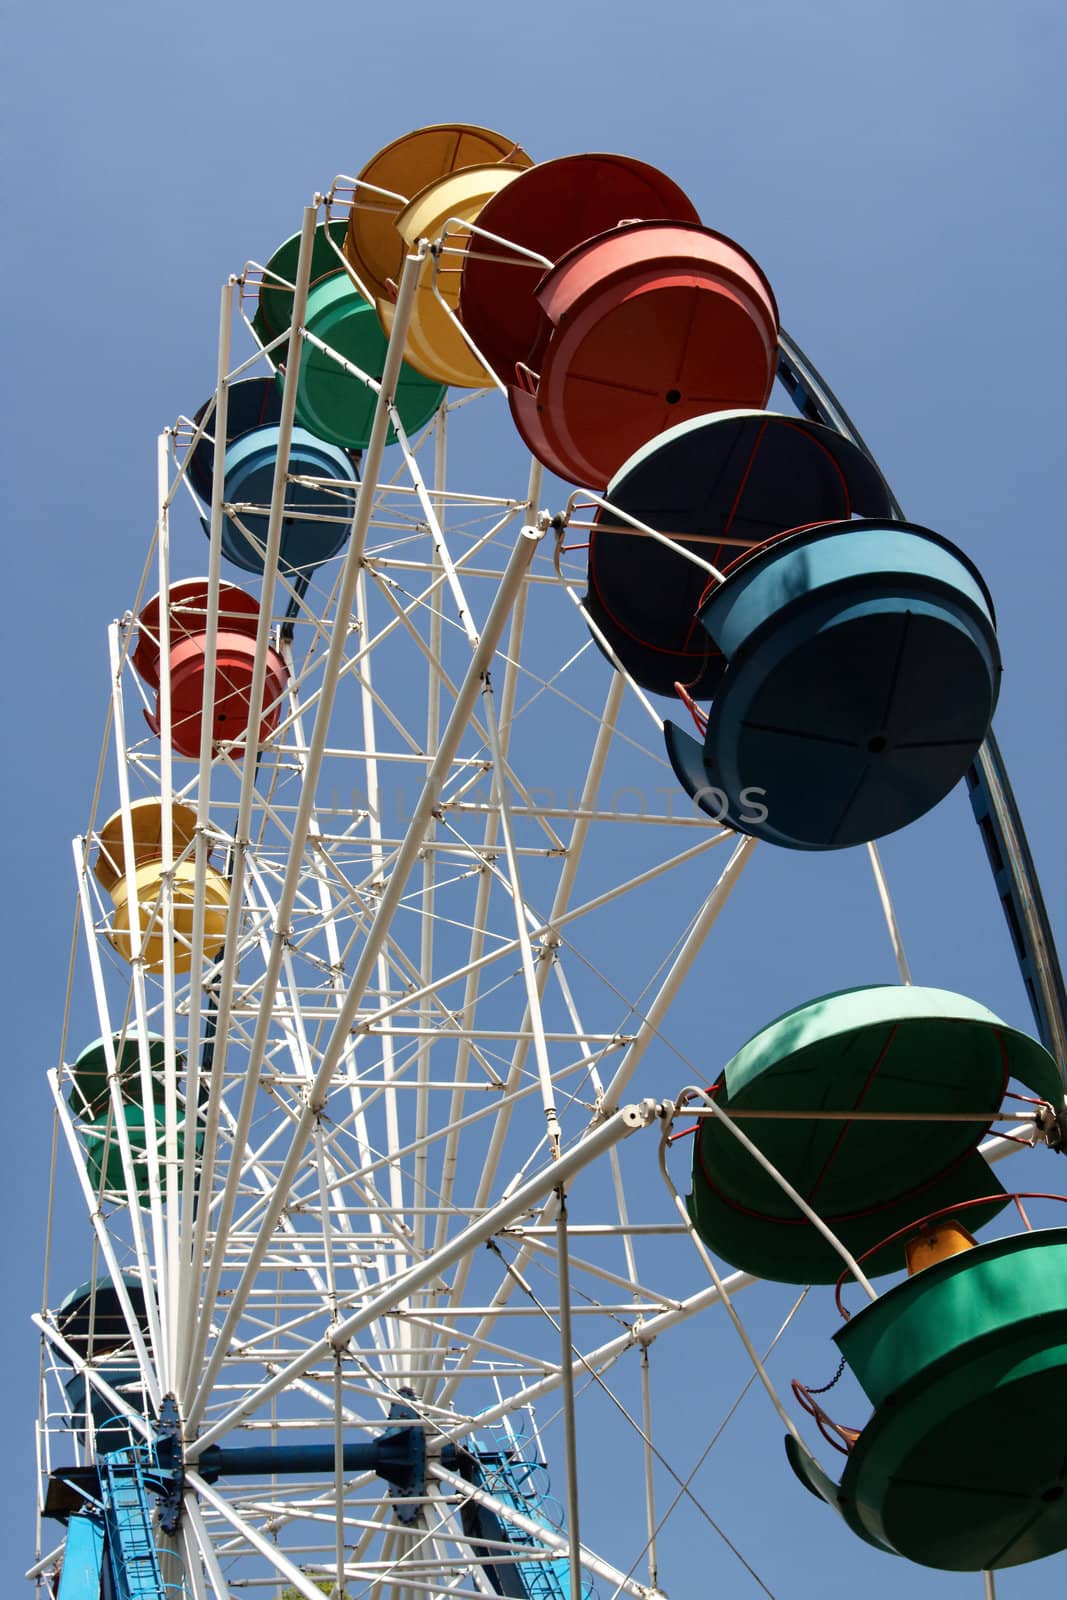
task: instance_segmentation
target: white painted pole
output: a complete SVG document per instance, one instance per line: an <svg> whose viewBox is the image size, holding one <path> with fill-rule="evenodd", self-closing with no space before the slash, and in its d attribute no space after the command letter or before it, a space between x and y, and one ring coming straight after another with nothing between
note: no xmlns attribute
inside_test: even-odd
<svg viewBox="0 0 1067 1600"><path fill-rule="evenodd" d="M561 1383L562 1389L566 1501L567 1505L567 1535L570 1570L570 1594L577 1597L582 1595L579 1490L573 1360L574 1350L572 1324L567 1202L564 1188L561 1184L556 1192L558 1201L557 1218L557 1257L559 1292L559 1329L561 1345Z"/></svg>
<svg viewBox="0 0 1067 1600"><path fill-rule="evenodd" d="M305 1600L323 1600L322 1592L312 1580L288 1559L275 1541L267 1538L250 1522L240 1514L192 1469L186 1471L186 1483L247 1541L250 1546L272 1566L288 1584L292 1585Z"/></svg>
<svg viewBox="0 0 1067 1600"><path fill-rule="evenodd" d="M204 687L201 714L194 872L192 942L195 955L190 975L186 1065L186 1142L184 1155L179 1254L179 1321L175 1375L177 1400L184 1405L189 1363L199 1305L199 1267L193 1255L194 1223L198 1199L203 1203L213 1184L214 1144L209 1151L205 1137L202 1158L198 1160L196 1131L199 1126L200 1068L206 873L208 865L218 621L221 578L221 547L229 386L228 376L234 288L232 279L221 288L215 410L207 608L204 638Z"/></svg>
<svg viewBox="0 0 1067 1600"><path fill-rule="evenodd" d="M493 764L493 799L498 808L507 866L508 883L515 919L526 998L526 1014L533 1036L533 1043L549 1148L554 1158L559 1156L562 1135L555 1103L555 1094L541 1008L544 981L538 987L525 903L522 893L501 745L491 684L487 676L482 692Z"/></svg>
<svg viewBox="0 0 1067 1600"><path fill-rule="evenodd" d="M114 1030L111 1021L99 950L94 928L88 882L89 870L85 842L77 839L73 843L81 914L100 1030L107 1064L112 1124L117 1135L125 1185L131 1197L136 1197L137 1187L128 1127L126 1123L113 1038ZM162 1339L158 1306L152 1288L153 1279L143 1217L139 1206L130 1204L130 1221L138 1272L145 1289L145 1303L153 1355L157 1363ZM85 1174L86 1194L94 1227L102 1241L109 1237L100 1212L97 1197L92 1191ZM129 1298L120 1282L121 1276L116 1264L111 1273L128 1319L133 1319ZM145 1373L157 1404L161 1393L154 1368L150 1368L145 1353ZM116 1259L109 1243L104 1248L109 1264Z"/></svg>
<svg viewBox="0 0 1067 1600"><path fill-rule="evenodd" d="M658 1587L657 1532L654 1473L655 1458L652 1446L653 1431L651 1399L649 1348L648 1343L641 1343L642 1428L644 1436L646 1521L648 1531L647 1550L649 1585L654 1589Z"/></svg>
<svg viewBox="0 0 1067 1600"><path fill-rule="evenodd" d="M901 981L904 985L909 985L913 982L904 947L900 930L880 855L875 842L871 841L866 845L879 897L893 949Z"/></svg>
<svg viewBox="0 0 1067 1600"><path fill-rule="evenodd" d="M670 970L648 1009L631 1044L604 1094L601 1114L608 1114L623 1095L647 1048L657 1037L677 992L690 970L720 912L730 895L756 843L753 838L744 837L739 840L716 885L708 896Z"/></svg>
<svg viewBox="0 0 1067 1600"><path fill-rule="evenodd" d="M705 1090L690 1085L679 1098L679 1105L692 1098L699 1098L718 1123L724 1126L753 1159L792 1202L836 1253L872 1302L878 1298L877 1293L855 1258L840 1239L781 1172ZM688 1221L688 1213L670 1178L661 1152L661 1169L683 1219ZM701 1255L707 1260L707 1252L701 1247ZM691 1237L698 1239L694 1229Z"/></svg>
<svg viewBox="0 0 1067 1600"><path fill-rule="evenodd" d="M164 432L157 439L157 546L159 593L159 658L161 853L162 879L159 911L162 935L163 983L164 1093L163 1164L161 1191L164 1253L157 1263L157 1277L164 1285L160 1306L165 1355L161 1376L168 1391L175 1387L179 1310L179 1197L181 1188L177 1125L178 1120L175 1027L174 875L172 711L170 664L171 636L169 596L170 578L170 551L168 486L168 437ZM146 1151L146 1159L159 1167L159 1143L146 1016L138 1028ZM194 945L191 971L199 966L199 957Z"/></svg>
<svg viewBox="0 0 1067 1600"><path fill-rule="evenodd" d="M146 1118L152 1107L150 1054L147 1038L147 1003L142 942L148 928L143 929L138 891L136 854L133 834L124 702L122 694L123 651L120 647L119 625L113 622L108 631L116 773L120 802L122 849L136 1027L142 1094L148 1091L145 1107ZM164 1393L171 1387L167 1338L167 1287L164 1264L166 1257L163 1225L158 1146L145 1129L144 1169L147 1180L151 1230L156 1268L155 1280L160 1328L158 1341L154 1338L156 1360ZM135 1229L144 1229L139 1208L139 1190L131 1158L130 1169L123 1168L129 1186L129 1203ZM116 1078L113 1094L121 1150L128 1137L120 1087ZM161 925L164 890L161 884L159 900L149 916L148 927L154 923L161 942L167 939L167 929ZM111 1039L105 1036L105 1053L111 1048ZM116 1071L109 1055L111 1072Z"/></svg>

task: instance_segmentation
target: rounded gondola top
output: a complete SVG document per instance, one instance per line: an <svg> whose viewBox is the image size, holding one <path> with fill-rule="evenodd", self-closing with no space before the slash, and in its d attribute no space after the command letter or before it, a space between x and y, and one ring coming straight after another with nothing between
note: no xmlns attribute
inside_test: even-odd
<svg viewBox="0 0 1067 1600"><path fill-rule="evenodd" d="M338 251L344 235L344 223L334 222L315 228L305 322L308 333L376 382L381 378L388 345L373 307L352 283ZM296 403L296 423L318 439L351 451L367 447L377 398L377 391L309 340L302 347ZM396 400L402 426L409 432L423 426L443 399L443 389L404 362L398 379ZM253 325L264 344L290 327L293 291L265 279L260 291L259 306ZM289 237L271 256L268 270L292 283L298 266L300 234ZM275 366L284 370L288 357L288 343L270 352ZM386 442L395 443L396 431L390 427Z"/></svg>
<svg viewBox="0 0 1067 1600"><path fill-rule="evenodd" d="M532 159L512 140L491 130L459 122L422 127L396 139L375 154L359 172L357 183L385 190L387 194L374 194L371 188L356 188L344 243L345 253L368 291L376 298L388 298L390 282L398 282L407 248L396 229L396 218L412 197L439 179L462 168L504 163L521 170L532 166Z"/></svg>
<svg viewBox="0 0 1067 1600"><path fill-rule="evenodd" d="M161 800L156 796L133 801L129 808L135 867L162 859L163 816ZM105 890L112 893L126 874L126 853L123 834L123 813L120 809L111 815L98 832L99 850L93 865L94 874ZM195 808L175 801L170 808L174 857L180 856L196 836L197 814Z"/></svg>
<svg viewBox="0 0 1067 1600"><path fill-rule="evenodd" d="M245 434L263 426L277 425L281 415L281 390L272 376L243 379L228 387L226 441L228 446ZM187 464L187 473L191 486L203 502L209 503L212 496L214 469L214 420L209 420L203 437L190 453ZM199 425L211 403L210 398L198 408L194 420Z"/></svg>
<svg viewBox="0 0 1067 1600"><path fill-rule="evenodd" d="M298 231L282 242L269 257L259 291L257 308L253 318L253 327L262 344L267 345L290 328L292 317L293 287L299 260L301 235ZM348 283L344 262L338 253L345 238L345 223L337 221L319 223L314 232L309 278L309 291L340 273ZM278 345L270 354L274 366L283 366L287 358L288 345Z"/></svg>
<svg viewBox="0 0 1067 1600"><path fill-rule="evenodd" d="M132 1358L133 1349L131 1336L114 1282L105 1276L80 1284L63 1299L56 1313L57 1329L75 1353L103 1375L110 1386L120 1391L138 1382L139 1370ZM88 1385L88 1401L95 1429L106 1433L113 1448L130 1442L128 1428L116 1420L111 1403L92 1385ZM71 1413L70 1421L82 1442L86 1439L85 1422L87 1383L82 1371L75 1369L63 1381ZM143 1285L133 1274L123 1274L122 1279L141 1335L148 1335L148 1321Z"/></svg>
<svg viewBox="0 0 1067 1600"><path fill-rule="evenodd" d="M719 570L747 545L799 525L860 515L871 518L890 515L890 491L868 455L835 430L809 421L760 410L731 410L685 420L644 444L620 468L607 487L607 499L620 512L656 529ZM587 608L627 670L646 690L669 695L680 681L695 699L711 697L724 671L724 658L696 616L711 577L705 568L631 528L610 510L599 509L590 542Z"/></svg>
<svg viewBox="0 0 1067 1600"><path fill-rule="evenodd" d="M854 1255L862 1253L916 1218L942 1206L989 1195L991 1203L974 1214L972 1227L992 1217L1005 1204L1005 1194L976 1149L1002 1102L1009 1077L1044 1099L1060 1099L1058 1071L1048 1051L976 1001L948 991L912 985L853 989L805 1003L766 1026L733 1057L715 1083L714 1099L817 1212ZM841 1269L841 1258L767 1172L714 1116L701 1121L694 1152L691 1214L708 1246L736 1266L777 1282L834 1282ZM801 1113L913 1113L916 1121L805 1120ZM888 1247L864 1265L869 1276L903 1269L904 1246ZM981 1113L987 1120L944 1122L924 1120L941 1113ZM743 1112L788 1112L781 1120L744 1120Z"/></svg>
<svg viewBox="0 0 1067 1600"><path fill-rule="evenodd" d="M842 1354L874 1404L874 1413L852 1444L839 1486L790 1440L786 1445L790 1461L806 1486L838 1509L854 1532L874 1545L926 1566L952 1571L993 1571L1041 1559L1067 1548L1067 1462L1057 1421L1067 1405L1067 1309L1061 1289L1067 1276L1067 1229L1060 1226L997 1239L944 1259L898 1284L856 1313L835 1337Z"/></svg>
<svg viewBox="0 0 1067 1600"><path fill-rule="evenodd" d="M162 801L157 797L134 801L129 808L134 857L132 865L141 945L135 949L132 934L122 810L115 812L98 831L99 848L93 864L94 874L115 903L108 937L122 958L130 963L140 952L147 971L158 972L164 969L166 935L155 912L164 883L162 852ZM188 972L204 953L216 951L225 934L230 893L229 879L208 863L203 878L202 947L193 949L197 868L190 855L180 860L195 837L198 813L192 808L176 801L171 808L175 865L170 873L172 912L171 949L176 973Z"/></svg>
<svg viewBox="0 0 1067 1600"><path fill-rule="evenodd" d="M837 849L879 838L909 824L939 802L965 773L988 731L999 688L1000 664L991 600L975 566L947 539L913 524L857 519L798 530L748 552L732 565L701 608L701 621L728 664L708 717L703 746L670 722L664 728L668 754L680 782L705 810L748 833L797 849ZM763 816L755 816L745 797L756 794Z"/></svg>
<svg viewBox="0 0 1067 1600"><path fill-rule="evenodd" d="M199 758L203 715L210 587L207 579L193 578L172 585L169 591L169 668L172 745L177 752L192 759ZM233 584L219 584L212 719L213 746L242 739L247 734L260 608L257 600ZM144 607L138 619L138 637L132 658L135 668L157 693L156 712L144 711L153 733L160 734L160 598L157 594ZM262 744L277 727L289 674L282 656L271 646L267 646L259 740Z"/></svg>
<svg viewBox="0 0 1067 1600"><path fill-rule="evenodd" d="M180 580L168 589L168 606L172 649L181 638L201 636L207 626L209 581L205 576ZM151 688L158 690L160 685L160 597L157 593L144 606L138 616L138 633L131 660L138 673ZM235 585L222 580L219 585L218 628L223 632L255 639L258 630L259 600Z"/></svg>
<svg viewBox="0 0 1067 1600"><path fill-rule="evenodd" d="M348 539L357 475L355 467L345 452L302 428L292 429L288 471L291 477L333 480L329 485L291 481L287 484L279 550L279 568L287 576L309 576L319 565L336 555ZM238 509L222 519L222 554L234 565L251 573L262 574L269 527L269 515L278 451L279 429L272 425L245 434L226 450L225 500ZM206 519L202 524L207 535L210 531Z"/></svg>
<svg viewBox="0 0 1067 1600"><path fill-rule="evenodd" d="M543 351L536 398L542 415L549 413L573 482L602 489L626 459L653 436L690 417L742 406L764 406L776 371L778 316L772 291L757 263L732 240L692 223L640 222L621 226L576 246L544 277L536 292L539 305L554 330Z"/></svg>
<svg viewBox="0 0 1067 1600"><path fill-rule="evenodd" d="M80 1284L63 1299L56 1312L56 1326L72 1349L85 1360L110 1354L129 1345L130 1335L117 1291L111 1277L105 1276ZM121 1276L141 1331L147 1333L148 1325L143 1286L135 1275L127 1273Z"/></svg>
<svg viewBox="0 0 1067 1600"><path fill-rule="evenodd" d="M105 1040L101 1037L88 1045L80 1052L71 1069L72 1089L68 1100L77 1115L91 1119L106 1113L109 1102L108 1071L108 1055ZM130 1034L123 1040L122 1034L114 1034L112 1041L117 1075L120 1081L123 1100L136 1104L142 1103L139 1041ZM165 1063L164 1039L154 1032L145 1038L151 1070L153 1099L163 1101L164 1086L160 1075Z"/></svg>
<svg viewBox="0 0 1067 1600"><path fill-rule="evenodd" d="M378 392L336 363L328 354L309 344L302 355L297 394L297 420L319 437L348 449L364 449L369 443ZM377 382L382 378L388 342L374 309L340 274L315 287L309 295L306 324L310 332ZM405 361L401 366L396 388L396 405L402 427L409 434L426 424L444 398L444 385ZM385 441L395 443L395 427L390 426Z"/></svg>
<svg viewBox="0 0 1067 1600"><path fill-rule="evenodd" d="M582 153L534 165L487 202L477 221L484 230L555 263L577 245L626 221L660 219L699 223L698 213L685 193L665 174L645 163L620 154ZM550 328L534 295L545 267L484 237L474 236L461 275L460 312L463 323L493 370L505 385L514 383L517 362L538 366Z"/></svg>

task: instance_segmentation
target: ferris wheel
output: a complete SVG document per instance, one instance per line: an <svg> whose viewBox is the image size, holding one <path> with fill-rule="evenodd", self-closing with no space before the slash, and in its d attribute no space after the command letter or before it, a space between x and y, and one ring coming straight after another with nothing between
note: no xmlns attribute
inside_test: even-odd
<svg viewBox="0 0 1067 1600"><path fill-rule="evenodd" d="M772 286L742 246L706 225L673 179L631 157L585 154L537 164L505 135L451 124L406 134L304 208L300 230L223 286L215 389L158 441L158 516L144 573L107 637L111 707L97 791L75 854L80 929L67 1020L92 1008L95 1037L65 1029L50 1087L75 1190L56 1187L54 1228L70 1229L71 1191L84 1203L84 1276L55 1288L42 1316L41 1539L32 1575L53 1600L122 1596L511 1596L521 1600L681 1594L691 1580L693 1518L730 1583L764 1591L759 1548L733 1538L672 1456L684 1428L708 1450L748 1391L786 1443L751 1481L825 1501L825 1536L941 1571L993 1574L1067 1549L1067 1464L1052 1416L1067 1390L1067 1221L1052 1214L1048 1154L1067 1143L1063 992L1048 922L991 725L1001 670L992 596L966 551L905 516L841 405L781 325ZM877 841L929 813L966 780L1033 1003L1037 1040L912 973ZM892 971L749 1018L743 1049L721 1049L714 993L740 959L730 917L785 855L818 864L848 850ZM828 1386L788 1371L791 1328L842 1308ZM481 433L493 457L479 480L464 465ZM712 1397L696 1381L695 1352L723 1376ZM847 1416L827 1392L844 1374Z"/></svg>

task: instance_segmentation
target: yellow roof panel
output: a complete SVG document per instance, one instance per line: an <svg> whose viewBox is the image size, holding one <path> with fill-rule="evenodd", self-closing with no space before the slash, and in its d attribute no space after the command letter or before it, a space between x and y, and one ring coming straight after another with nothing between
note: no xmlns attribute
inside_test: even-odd
<svg viewBox="0 0 1067 1600"><path fill-rule="evenodd" d="M485 367L477 360L434 293L434 260L428 257L422 269L406 347L406 357L410 364L429 378L460 388L480 388L495 381ZM423 237L437 242L451 219L474 223L486 203L519 175L521 168L504 164L465 168L442 177L418 192L396 218L396 233L410 250ZM436 290L453 310L458 306L465 249L471 234L453 221L437 264Z"/></svg>
<svg viewBox="0 0 1067 1600"><path fill-rule="evenodd" d="M158 798L147 798L133 802L130 807L130 816L136 867L147 861L159 861L162 857L162 801ZM126 876L126 864L122 827L122 810L111 815L99 831L100 850L94 863L94 873L103 887L110 892L118 881ZM178 801L171 806L174 856L179 857L195 835L197 820L196 810Z"/></svg>
<svg viewBox="0 0 1067 1600"><path fill-rule="evenodd" d="M359 182L389 191L394 198L356 189L344 250L362 281L375 298L387 296L388 281L398 279L405 251L394 222L410 198L438 179L462 168L504 162L522 171L534 164L526 152L503 134L472 125L447 123L420 128L392 142L372 157L359 174Z"/></svg>

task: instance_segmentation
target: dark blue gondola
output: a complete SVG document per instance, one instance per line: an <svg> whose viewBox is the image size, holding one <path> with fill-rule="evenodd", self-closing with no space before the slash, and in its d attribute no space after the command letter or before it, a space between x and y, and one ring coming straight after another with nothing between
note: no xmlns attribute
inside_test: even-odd
<svg viewBox="0 0 1067 1600"><path fill-rule="evenodd" d="M613 507L664 534L711 566L722 569L743 549L798 525L860 515L879 518L890 515L890 493L870 457L838 432L816 423L759 410L736 410L692 419L658 435L627 461L609 485L607 497ZM679 681L696 700L711 697L725 669L724 657L696 617L711 578L706 569L632 528L610 510L600 510L590 544L587 610L630 676L650 692L673 696Z"/></svg>

